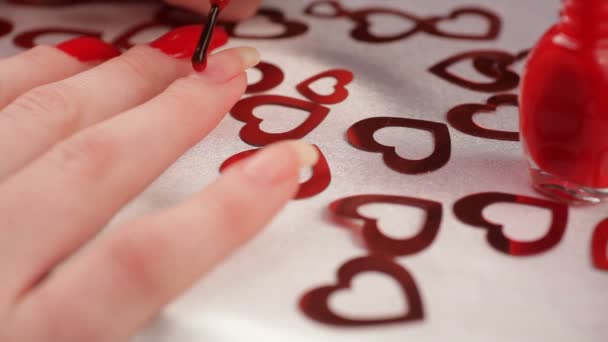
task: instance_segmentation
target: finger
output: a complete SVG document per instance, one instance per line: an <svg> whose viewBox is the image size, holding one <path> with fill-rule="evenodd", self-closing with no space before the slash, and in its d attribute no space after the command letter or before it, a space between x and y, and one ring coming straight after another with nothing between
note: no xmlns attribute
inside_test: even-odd
<svg viewBox="0 0 608 342"><path fill-rule="evenodd" d="M95 65L119 55L119 51L110 45L96 38L90 37L81 37L67 41L56 46L39 46L17 55L0 61L0 108L4 107L20 95L38 86L63 79L88 69Z"/></svg>
<svg viewBox="0 0 608 342"><path fill-rule="evenodd" d="M153 181L182 154L214 128L244 92L247 83L244 70L256 64L260 57L253 48L240 48L225 51L212 57L204 74L194 74L178 80L157 97L112 119L83 131L57 146L44 156L21 171L0 186L0 215L3 219L4 228L0 233L0 253L6 253L5 258L0 258L0 268L12 276L0 284L1 294L18 294L26 290L51 268L93 236L118 210ZM29 248L24 251L17 246L25 246Z"/></svg>
<svg viewBox="0 0 608 342"><path fill-rule="evenodd" d="M191 69L189 60L201 30L201 26L192 26L174 30L150 45L135 47L121 56L90 70L61 81L36 88L26 93L7 106L0 117L0 154L4 160L0 165L0 179L14 172L52 147L52 145L64 139L77 131L144 102L161 92L176 79L189 73ZM215 38L213 47L219 46L218 39ZM19 147L15 149L15 141L20 141Z"/></svg>
<svg viewBox="0 0 608 342"><path fill-rule="evenodd" d="M241 20L253 16L257 11L261 4L261 0L232 0L228 6L223 10L220 16L223 19L231 21ZM167 2L174 5L188 8L203 13L208 13L210 9L210 2L205 0L167 0Z"/></svg>
<svg viewBox="0 0 608 342"><path fill-rule="evenodd" d="M300 167L312 166L318 157L316 149L300 142L287 142L271 146L248 159L234 166L204 191L174 208L135 221L117 228L93 244L90 249L67 264L32 293L24 302L17 315L24 322L31 320L45 324L55 334L45 340L84 340L88 336L100 336L102 340L114 341L125 339L171 300L189 287L202 275L261 230L297 191ZM70 305L67 311L65 303L80 303L84 305ZM72 325L76 318L80 322L78 326ZM61 311L61 320L51 318L59 316Z"/></svg>

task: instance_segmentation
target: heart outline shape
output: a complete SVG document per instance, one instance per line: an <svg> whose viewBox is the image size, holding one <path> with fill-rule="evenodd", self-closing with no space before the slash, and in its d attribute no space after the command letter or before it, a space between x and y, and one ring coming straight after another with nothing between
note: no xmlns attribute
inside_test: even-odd
<svg viewBox="0 0 608 342"><path fill-rule="evenodd" d="M326 117L330 111L328 108L316 103L279 95L256 95L241 100L232 108L231 115L236 119L246 123L239 133L242 140L247 143L254 146L265 146L269 144L285 140L301 139L317 127ZM253 113L254 109L264 105L275 105L307 111L311 114L302 124L290 131L281 133L268 133L261 130L260 125L263 120L256 117Z"/></svg>
<svg viewBox="0 0 608 342"><path fill-rule="evenodd" d="M348 327L375 326L396 323L412 322L425 319L422 299L414 279L407 270L387 257L372 254L368 256L358 258L348 261L337 270L337 283L333 285L323 286L310 290L301 297L299 304L300 310L308 317L320 323L337 326ZM373 319L359 319L347 318L334 312L329 306L329 299L336 292L349 289L354 278L358 275L367 272L380 272L398 282L401 290L409 305L409 311L403 315L392 317L381 317Z"/></svg>
<svg viewBox="0 0 608 342"><path fill-rule="evenodd" d="M605 219L597 225L593 233L591 250L592 258L592 262L594 267L599 270L608 271L608 257L607 253L608 239L608 219Z"/></svg>
<svg viewBox="0 0 608 342"><path fill-rule="evenodd" d="M94 31L82 29L53 27L52 28L36 29L25 31L19 34L13 38L13 42L18 46L22 48L29 49L33 48L37 45L35 40L42 36L49 34L70 34L76 37L85 36L101 39L103 33L99 31Z"/></svg>
<svg viewBox="0 0 608 342"><path fill-rule="evenodd" d="M7 35L13 31L14 25L9 21L2 18L0 18L0 37Z"/></svg>
<svg viewBox="0 0 608 342"><path fill-rule="evenodd" d="M451 140L448 127L444 124L435 122L397 117L375 117L362 120L356 123L347 130L347 138L351 145L363 151L378 153L382 153L385 164L390 168L400 173L414 175L438 170L447 164L451 157ZM433 152L429 157L419 160L413 160L402 158L397 154L396 147L388 146L378 143L374 138L374 134L381 129L390 127L399 127L410 128L428 131L432 134L435 142L435 147Z"/></svg>
<svg viewBox="0 0 608 342"><path fill-rule="evenodd" d="M285 29L283 33L271 36L259 36L248 34L238 34L236 33L239 23L237 22L231 22L221 21L220 24L223 25L230 37L242 39L257 39L261 40L280 39L297 37L308 32L309 28L307 24L293 20L288 20L281 10L273 8L262 8L257 12L257 16L262 16L268 18L273 24L281 24Z"/></svg>
<svg viewBox="0 0 608 342"><path fill-rule="evenodd" d="M332 69L313 76L303 81L296 86L296 89L304 96L310 100L318 103L330 105L333 104L337 104L347 99L349 95L349 91L346 87L354 81L354 75L351 71L344 69ZM334 93L327 95L323 95L316 92L310 87L312 84L320 80L329 77L334 78L337 82L334 88Z"/></svg>
<svg viewBox="0 0 608 342"><path fill-rule="evenodd" d="M130 41L133 37L142 32L149 29L156 28L166 28L169 30L173 28L173 27L162 22L157 20L140 23L130 27L116 37L112 42L114 46L120 49L126 50L131 48L136 45Z"/></svg>
<svg viewBox="0 0 608 342"><path fill-rule="evenodd" d="M518 95L512 94L499 94L491 97L487 100L485 104L470 103L457 106L451 109L447 114L447 119L451 126L459 131L468 135L489 139L507 141L519 141L519 132L514 132L491 129L486 128L477 124L474 120L475 115L481 113L489 113L496 112L499 106L508 105L519 107Z"/></svg>
<svg viewBox="0 0 608 342"><path fill-rule="evenodd" d="M448 82L470 90L493 93L512 90L519 85L520 78L518 74L508 68L516 61L516 57L510 53L498 50L473 50L452 56L430 67L428 70L433 74ZM496 78L491 82L477 82L468 80L452 73L447 69L452 65L467 59L473 60L474 65L478 71L480 66L475 64L475 60L482 59L492 61L493 70L482 67L482 73L489 77Z"/></svg>
<svg viewBox="0 0 608 342"><path fill-rule="evenodd" d="M199 24L205 24L205 21L201 15L185 9L179 7L164 5L155 15L155 20L160 23L168 26L169 27L176 28L182 26L194 25Z"/></svg>
<svg viewBox="0 0 608 342"><path fill-rule="evenodd" d="M338 18L350 15L349 11L343 8L341 4L337 1L327 0L319 0L311 3L304 11L305 14L315 17L320 18L326 18L331 19ZM334 14L332 15L323 14L315 11L318 6L323 6L327 5L334 9Z"/></svg>
<svg viewBox="0 0 608 342"><path fill-rule="evenodd" d="M493 40L497 38L500 33L502 25L501 20L497 15L485 9L477 7L461 7L453 10L449 15L442 16L431 17L423 21L424 31L427 33L439 37L455 39L478 40ZM444 21L452 21L468 15L468 16L473 15L485 19L489 25L485 33L477 35L471 34L463 34L446 32L439 27L439 24Z"/></svg>
<svg viewBox="0 0 608 342"><path fill-rule="evenodd" d="M371 252L377 254L387 254L390 256L403 256L416 254L428 248L434 241L439 231L442 219L442 204L438 202L417 198L401 196L385 195L373 195L361 195L348 197L334 201L329 206L330 212L336 217L342 217L350 219L355 219L363 221L362 232L366 245ZM358 212L361 207L370 204L393 204L414 207L425 210L426 218L422 228L416 236L403 239L397 239L388 237L380 230L377 219L370 218Z"/></svg>
<svg viewBox="0 0 608 342"><path fill-rule="evenodd" d="M568 220L568 206L562 203L532 197L496 192L487 192L466 196L455 203L453 209L455 216L462 222L477 228L487 229L486 239L493 248L505 254L518 257L535 255L547 252L559 244L565 232ZM547 234L543 237L534 241L524 242L509 239L503 232L503 225L494 223L486 219L483 215L483 210L489 206L498 203L512 203L548 209L552 212L551 224Z"/></svg>
<svg viewBox="0 0 608 342"><path fill-rule="evenodd" d="M312 168L312 177L305 182L300 184L299 189L294 199L297 200L305 199L313 197L325 191L330 185L332 177L329 165L325 156L318 146L312 145L317 149L319 156L317 163ZM244 151L232 156L222 163L220 167L220 172L223 172L233 165L247 158L261 150L259 149L253 149L251 150Z"/></svg>
<svg viewBox="0 0 608 342"><path fill-rule="evenodd" d="M503 72L500 63L496 60L491 58L485 57L478 57L473 59L473 67L478 71L484 75L491 78L500 78ZM529 55L530 51L531 50L527 49L519 52L513 56L513 61L509 65L511 66L516 63L524 59Z"/></svg>
<svg viewBox="0 0 608 342"><path fill-rule="evenodd" d="M423 30L423 26L421 25L422 19L412 14L405 12L387 8L377 8L375 7L358 10L350 13L350 19L357 25L351 31L350 36L356 40L371 43L386 43L401 40L409 37ZM372 23L369 18L372 15L380 15L378 14L391 15L395 15L404 19L414 22L415 24L412 28L391 36L378 36L370 32L370 30Z"/></svg>
<svg viewBox="0 0 608 342"><path fill-rule="evenodd" d="M271 90L280 85L284 80L285 76L283 71L277 66L273 64L266 62L261 62L253 68L258 69L262 74L262 79L254 84L248 85L246 93L250 94L255 93L259 93Z"/></svg>

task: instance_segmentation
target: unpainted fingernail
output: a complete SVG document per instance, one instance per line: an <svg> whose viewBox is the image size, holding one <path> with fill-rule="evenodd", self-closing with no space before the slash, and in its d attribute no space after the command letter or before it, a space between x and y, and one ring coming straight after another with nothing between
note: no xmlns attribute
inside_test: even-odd
<svg viewBox="0 0 608 342"><path fill-rule="evenodd" d="M305 168L313 166L318 162L319 158L319 153L317 148L309 144L299 140L286 142L291 145L295 152L297 153L301 168Z"/></svg>
<svg viewBox="0 0 608 342"><path fill-rule="evenodd" d="M287 160L282 160L285 156L293 158L294 153L297 160L299 168L307 168L316 164L319 158L319 152L315 147L302 141L289 141L281 143L281 146L270 146L256 153L244 162L243 170L245 174L259 182L270 184L274 184L279 183L292 176L294 168L292 163Z"/></svg>
<svg viewBox="0 0 608 342"><path fill-rule="evenodd" d="M240 56L243 64L244 71L253 67L254 67L260 63L261 59L260 53L256 48L250 47L241 47L236 49Z"/></svg>

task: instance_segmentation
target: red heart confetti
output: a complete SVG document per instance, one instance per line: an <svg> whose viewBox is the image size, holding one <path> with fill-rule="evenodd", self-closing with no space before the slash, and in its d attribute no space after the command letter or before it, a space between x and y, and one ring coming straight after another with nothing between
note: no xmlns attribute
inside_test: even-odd
<svg viewBox="0 0 608 342"><path fill-rule="evenodd" d="M341 102L348 98L349 94L348 90L346 87L353 81L354 77L353 73L350 71L342 69L332 69L334 70L329 70L314 76L298 84L296 88L300 93L312 101L324 104L336 104ZM334 93L327 95L320 95L309 87L314 83L325 78L334 78L337 83L334 87Z"/></svg>
<svg viewBox="0 0 608 342"><path fill-rule="evenodd" d="M13 29L13 25L10 21L0 18L0 37L1 37L10 33Z"/></svg>
<svg viewBox="0 0 608 342"><path fill-rule="evenodd" d="M518 107L518 99L517 95L511 94L501 94L493 96L488 99L486 104L465 104L457 106L450 110L447 115L447 119L451 126L466 134L478 137L489 139L509 141L519 141L519 132L510 132L490 129L482 127L474 122L473 118L477 113L488 112L495 112L500 105L508 105Z"/></svg>
<svg viewBox="0 0 608 342"><path fill-rule="evenodd" d="M301 139L317 127L325 118L329 113L330 109L318 104L289 97L274 95L259 95L240 100L233 108L231 112L232 116L237 120L247 123L240 131L240 136L243 141L254 146L265 146L269 144L285 140ZM254 116L253 112L255 108L265 105L274 105L303 110L309 112L309 116L302 124L288 132L280 133L268 133L261 130L260 125L263 120Z"/></svg>
<svg viewBox="0 0 608 342"><path fill-rule="evenodd" d="M283 32L279 34L267 36L243 33L238 35L237 30L240 23L234 22L221 22L230 37L244 39L280 39L291 38L305 34L308 30L308 25L298 21L287 19L280 9L262 8L257 12L257 16L261 16L269 19L272 23L279 24L284 28Z"/></svg>
<svg viewBox="0 0 608 342"><path fill-rule="evenodd" d="M458 54L436 64L429 69L431 73L451 83L467 89L484 92L494 92L508 91L514 89L518 86L520 79L519 75L509 68L512 64L516 62L518 57L507 52L496 50L476 50ZM466 60L471 60L477 70L489 77L496 79L488 82L479 82L473 81L452 73L448 70L450 66Z"/></svg>
<svg viewBox="0 0 608 342"><path fill-rule="evenodd" d="M593 235L592 244L592 256L593 264L597 269L602 270L608 271L608 219L605 219L597 225Z"/></svg>
<svg viewBox="0 0 608 342"><path fill-rule="evenodd" d="M499 251L512 256L527 256L539 254L548 251L556 246L561 240L565 232L568 219L568 206L564 204L547 200L523 196L494 192L489 192L471 195L464 198L455 203L454 208L454 213L456 217L464 223L487 230L487 240L492 247ZM552 218L550 228L544 237L530 242L524 242L512 240L503 234L503 226L489 221L483 216L484 209L491 205L497 203L511 203L541 208L548 209L552 212Z"/></svg>
<svg viewBox="0 0 608 342"><path fill-rule="evenodd" d="M373 252L379 254L386 254L394 256L402 256L415 254L425 249L430 246L436 237L439 230L442 218L442 207L441 203L436 202L423 199L401 196L381 195L361 195L344 198L336 201L330 204L329 208L332 214L339 218L345 218L361 220L363 221L362 233L367 247ZM404 206L416 207L424 210L426 214L426 218L422 228L416 236L405 239L395 239L388 237L379 229L377 220L368 217L359 213L359 209L364 206L370 204L392 204ZM409 222L403 222L404 226Z"/></svg>
<svg viewBox="0 0 608 342"><path fill-rule="evenodd" d="M456 39L477 40L493 40L497 38L501 30L501 20L497 15L485 9L472 7L465 7L456 9L446 16L442 16L432 17L425 20L423 25L425 25L425 32L440 37ZM488 23L486 31L478 34L468 34L448 32L440 28L440 23L447 21L454 21L467 16L480 18Z"/></svg>
<svg viewBox="0 0 608 342"><path fill-rule="evenodd" d="M342 7L340 3L336 1L327 0L313 1L305 10L306 14L319 18L337 18L345 16L350 15L350 13ZM330 9L334 12L323 12L319 10L324 8Z"/></svg>
<svg viewBox="0 0 608 342"><path fill-rule="evenodd" d="M266 91L273 89L281 84L284 80L285 76L283 71L277 66L273 64L266 62L260 62L255 68L259 70L262 74L261 80L255 83L248 86L246 93L252 94L253 93L258 93Z"/></svg>
<svg viewBox="0 0 608 342"><path fill-rule="evenodd" d="M347 132L348 141L355 147L364 151L382 153L384 161L390 168L398 172L406 174L417 174L429 172L437 170L446 165L450 158L451 154L451 140L448 128L445 124L429 121L396 117L375 117L362 120L353 125ZM374 135L377 131L389 127L401 127L410 128L428 131L434 136L435 146L433 153L429 157L419 160L411 160L400 157L397 153L395 147L382 145L375 140Z"/></svg>
<svg viewBox="0 0 608 342"><path fill-rule="evenodd" d="M300 310L310 318L321 323L337 326L348 326L352 327L363 326L368 326L418 321L424 318L423 304L415 280L406 269L386 257L375 255L350 260L338 269L337 276L337 284L324 286L311 290L300 299ZM336 313L329 307L330 297L340 291L349 289L354 278L365 272L378 272L391 278L397 282L409 306L409 311L395 317L381 317L370 319L358 319L345 317Z"/></svg>

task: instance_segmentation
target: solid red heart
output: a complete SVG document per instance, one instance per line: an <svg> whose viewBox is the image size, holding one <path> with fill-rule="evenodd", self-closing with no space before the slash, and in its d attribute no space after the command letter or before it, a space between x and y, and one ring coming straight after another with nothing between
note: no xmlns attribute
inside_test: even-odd
<svg viewBox="0 0 608 342"><path fill-rule="evenodd" d="M331 182L331 172L327 161L321 150L316 146L319 153L319 160L312 168L312 177L308 180L300 185L300 187L294 199L304 199L312 197L321 193L328 188ZM242 152L235 155L226 160L220 167L220 172L223 172L231 166L240 161L249 157L259 151L259 149L255 149Z"/></svg>
<svg viewBox="0 0 608 342"><path fill-rule="evenodd" d="M247 87L246 93L258 93L270 90L280 85L283 81L285 77L283 71L277 66L273 64L266 62L261 62L254 67L259 70L262 74L261 80Z"/></svg>
<svg viewBox="0 0 608 342"><path fill-rule="evenodd" d="M451 156L451 139L447 125L440 123L428 121L396 117L376 117L362 120L358 122L348 129L347 134L348 141L355 147L364 151L382 153L384 161L390 168L398 172L406 174L418 174L437 170L446 165ZM374 135L377 131L389 127L399 127L410 128L428 131L434 136L435 146L433 153L429 157L419 160L411 160L403 158L398 155L395 147L382 145L375 140Z"/></svg>
<svg viewBox="0 0 608 342"><path fill-rule="evenodd" d="M394 256L402 256L415 254L425 249L430 246L436 237L439 230L442 218L442 207L441 203L436 202L423 199L400 196L382 195L361 195L344 198L336 201L330 204L329 209L335 217L344 217L363 221L362 233L367 246L372 252L380 254L386 254ZM370 218L359 213L359 209L364 206L370 204L394 204L404 206L416 207L424 210L426 214L426 218L422 228L416 236L405 239L395 239L388 237L379 229L377 220Z"/></svg>
<svg viewBox="0 0 608 342"><path fill-rule="evenodd" d="M502 94L493 96L488 99L486 104L465 104L454 107L447 113L447 118L451 126L464 133L474 136L489 139L508 141L519 141L519 133L484 128L476 123L473 118L478 113L488 113L495 112L499 106L506 105L518 107L518 99L517 95L511 94Z"/></svg>
<svg viewBox="0 0 608 342"><path fill-rule="evenodd" d="M236 38L247 39L279 39L290 38L305 34L308 30L308 25L298 21L288 20L281 10L269 8L263 8L258 11L257 15L267 18L273 23L281 25L284 29L282 33L268 36L264 35L247 34L247 33L238 34L237 29L240 23L234 22L221 22L229 36Z"/></svg>
<svg viewBox="0 0 608 342"><path fill-rule="evenodd" d="M0 37L1 37L10 33L13 29L13 25L11 22L4 19L0 18Z"/></svg>
<svg viewBox="0 0 608 342"><path fill-rule="evenodd" d="M337 326L368 326L416 321L424 319L423 303L414 279L405 268L385 257L376 255L371 255L349 261L339 268L337 275L337 284L316 288L303 295L300 301L300 310L310 318L321 323ZM330 298L338 292L349 289L354 278L366 272L378 272L391 278L397 282L409 307L409 311L395 317L380 317L373 319L357 319L345 317L334 312L329 306ZM368 296L379 296L375 293Z"/></svg>
<svg viewBox="0 0 608 342"><path fill-rule="evenodd" d="M340 3L336 1L327 0L313 1L305 10L305 14L319 18L337 18L349 15L350 13L342 7ZM328 9L334 12L324 12L319 9Z"/></svg>
<svg viewBox="0 0 608 342"><path fill-rule="evenodd" d="M33 48L36 44L36 40L42 36L49 35L73 35L75 39L75 37L83 36L87 36L96 38L101 39L102 35L102 32L77 29L69 28L47 28L43 29L38 29L26 31L21 33L14 38L14 43L18 46L27 49Z"/></svg>
<svg viewBox="0 0 608 342"><path fill-rule="evenodd" d="M231 114L235 119L247 123L240 131L240 136L243 141L254 146L265 146L269 144L284 140L301 139L317 127L325 118L329 113L330 109L318 104L289 97L274 95L259 95L240 100L232 109ZM306 111L310 113L308 117L302 124L288 132L278 133L268 133L261 130L260 125L263 120L254 116L253 111L258 107L265 105L274 105Z"/></svg>
<svg viewBox="0 0 608 342"><path fill-rule="evenodd" d="M501 30L501 20L497 15L485 9L479 8L472 8L467 7L463 8L458 8L446 16L431 17L431 18L424 20L424 31L433 35L446 38L476 40L492 40L498 37ZM440 24L446 21L455 21L464 17L473 17L480 18L487 22L487 26L486 31L478 34L468 34L448 32L441 29Z"/></svg>
<svg viewBox="0 0 608 342"><path fill-rule="evenodd" d="M423 26L419 24L423 21L418 17L409 13L393 9L383 8L367 8L365 9L351 12L350 19L356 24L355 28L351 31L351 36L356 40L371 43L385 43L392 42L407 38L416 33L422 30ZM370 17L379 15L386 15L399 17L402 20L415 23L413 27L397 34L382 36L371 32L372 24Z"/></svg>
<svg viewBox="0 0 608 342"><path fill-rule="evenodd" d="M482 228L487 230L487 241L497 250L509 255L516 256L527 256L539 254L548 251L557 245L561 240L565 232L568 220L568 206L564 204L547 200L523 196L494 192L488 192L471 195L464 198L455 203L454 208L454 215L463 222L472 226ZM511 203L548 209L552 212L552 218L550 228L544 237L530 242L522 242L509 239L503 232L503 226L489 221L483 215L484 209L491 205L497 203Z"/></svg>
<svg viewBox="0 0 608 342"><path fill-rule="evenodd" d="M594 232L592 242L592 258L594 266L598 269L608 271L608 218L599 223Z"/></svg>
<svg viewBox="0 0 608 342"><path fill-rule="evenodd" d="M467 89L484 92L490 92L492 93L512 90L518 86L520 79L519 75L508 68L517 60L515 56L507 52L496 50L476 50L458 54L438 63L428 70L435 75L451 83ZM454 74L448 70L451 65L467 60L471 60L478 71L480 67L486 76L496 79L494 81L486 82L480 82L472 81ZM475 64L475 60L484 62Z"/></svg>
<svg viewBox="0 0 608 342"><path fill-rule="evenodd" d="M345 87L353 81L354 77L352 71L341 69L332 69L334 70L329 70L314 76L298 84L296 88L300 93L312 101L324 104L336 104L342 102L349 96L349 90ZM334 87L334 93L327 95L321 95L309 87L314 83L325 78L334 78L337 83Z"/></svg>

